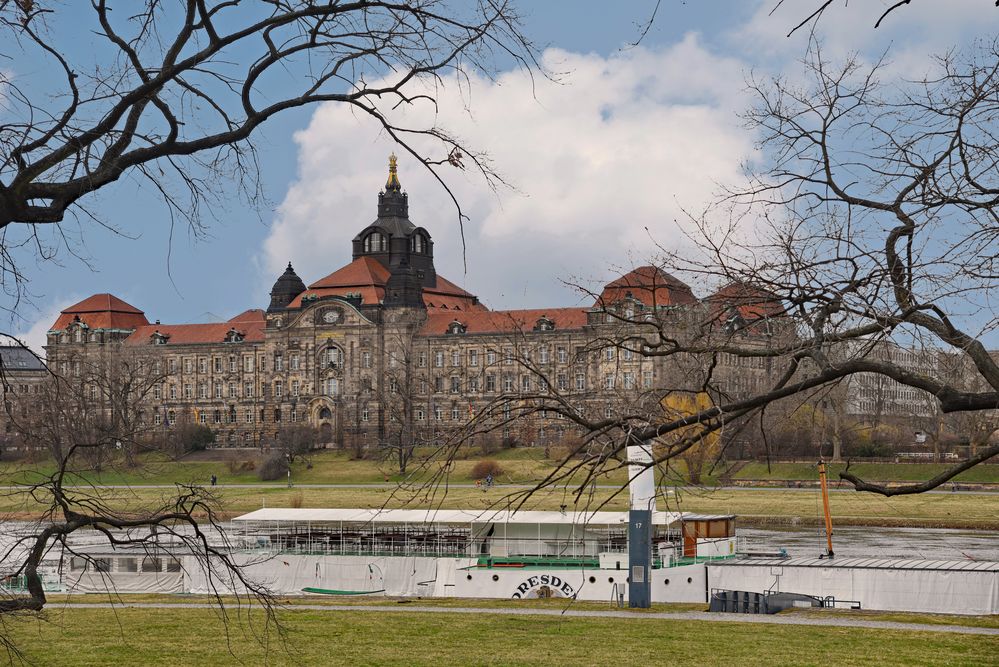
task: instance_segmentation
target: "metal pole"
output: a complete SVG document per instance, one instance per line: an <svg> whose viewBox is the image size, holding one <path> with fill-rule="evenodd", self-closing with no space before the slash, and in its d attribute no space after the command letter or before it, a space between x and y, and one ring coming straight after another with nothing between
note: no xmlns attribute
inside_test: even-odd
<svg viewBox="0 0 999 667"><path fill-rule="evenodd" d="M832 545L832 524L830 511L828 490L827 483L826 469L824 460L820 459L818 463L818 468L824 511L824 516L827 538L828 557L834 557L834 553Z"/></svg>

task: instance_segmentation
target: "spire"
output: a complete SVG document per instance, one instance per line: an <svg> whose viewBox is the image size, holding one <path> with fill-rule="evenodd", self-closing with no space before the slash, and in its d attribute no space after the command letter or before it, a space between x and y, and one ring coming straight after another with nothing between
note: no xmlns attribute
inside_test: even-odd
<svg viewBox="0 0 999 667"><path fill-rule="evenodd" d="M397 175L397 158L394 152L389 157L389 175L385 187L385 191L388 192L392 191L397 192L401 192L401 185Z"/></svg>

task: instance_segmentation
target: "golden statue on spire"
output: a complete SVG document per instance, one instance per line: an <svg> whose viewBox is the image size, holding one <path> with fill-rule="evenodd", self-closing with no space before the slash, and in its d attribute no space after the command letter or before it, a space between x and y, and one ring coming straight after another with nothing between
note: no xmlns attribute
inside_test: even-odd
<svg viewBox="0 0 999 667"><path fill-rule="evenodd" d="M389 173L385 188L386 191L401 191L401 185L397 173L397 157L393 152L389 157Z"/></svg>

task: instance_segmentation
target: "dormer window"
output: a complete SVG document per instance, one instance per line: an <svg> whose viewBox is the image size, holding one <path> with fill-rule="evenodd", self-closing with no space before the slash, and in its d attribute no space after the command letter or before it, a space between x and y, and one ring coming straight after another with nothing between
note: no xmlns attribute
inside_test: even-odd
<svg viewBox="0 0 999 667"><path fill-rule="evenodd" d="M364 240L364 252L386 252L388 249L388 241L386 235L376 231L368 235Z"/></svg>
<svg viewBox="0 0 999 667"><path fill-rule="evenodd" d="M224 341L227 343L238 343L243 341L245 337L244 333L239 331L234 328L232 328L226 333Z"/></svg>
<svg viewBox="0 0 999 667"><path fill-rule="evenodd" d="M426 241L422 234L416 233L411 237L410 246L411 251L415 254L424 254L426 251Z"/></svg>
<svg viewBox="0 0 999 667"><path fill-rule="evenodd" d="M447 334L465 334L467 331L467 326L455 318L448 326L447 330Z"/></svg>
<svg viewBox="0 0 999 667"><path fill-rule="evenodd" d="M163 345L167 344L169 338L169 334L162 333L157 330L150 336L152 344L157 345Z"/></svg>
<svg viewBox="0 0 999 667"><path fill-rule="evenodd" d="M554 321L548 318L545 314L536 321L534 328L535 331L555 331L555 325Z"/></svg>

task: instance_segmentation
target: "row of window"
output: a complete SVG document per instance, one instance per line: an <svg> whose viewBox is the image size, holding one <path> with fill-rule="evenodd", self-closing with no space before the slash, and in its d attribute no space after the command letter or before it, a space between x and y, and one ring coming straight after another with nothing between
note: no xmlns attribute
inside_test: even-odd
<svg viewBox="0 0 999 667"><path fill-rule="evenodd" d="M533 349L518 349L515 356L515 349L509 346L502 351L502 364L511 366L516 358L528 363L535 361L541 364L556 363L569 363L569 351L567 347L557 346L552 354L552 346L542 345ZM433 366L437 368L445 367L446 362L452 367L460 367L464 363L473 368L480 365L480 350L474 349L459 350L454 348L449 354L440 350L433 353ZM484 358L485 364L491 366L496 364L500 353L496 350L490 349L485 351ZM632 361L638 357L638 352L629 348L621 348L621 360ZM617 358L617 347L606 347L602 352L603 360L612 361ZM422 368L427 366L429 355L427 351L419 351L417 358L417 365ZM585 357L585 348L577 345L573 359L578 360Z"/></svg>

